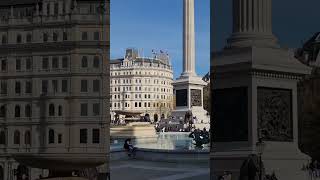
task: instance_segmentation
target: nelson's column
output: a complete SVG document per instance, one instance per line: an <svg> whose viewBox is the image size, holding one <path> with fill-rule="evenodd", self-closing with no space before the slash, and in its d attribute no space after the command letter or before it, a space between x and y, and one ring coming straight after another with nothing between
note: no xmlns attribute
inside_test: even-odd
<svg viewBox="0 0 320 180"><path fill-rule="evenodd" d="M173 84L175 90L176 100L176 110L172 111L172 115L180 119L184 118L187 112L192 112L193 117L197 117L198 120L204 123L209 123L210 119L207 112L203 107L203 87L207 85L207 83L203 81L201 77L197 76L195 69L195 35L194 4L194 0L183 0L183 63L183 71L181 75Z"/></svg>
<svg viewBox="0 0 320 180"><path fill-rule="evenodd" d="M211 108L214 120L214 129L212 133L211 152L210 156L211 162L211 180L227 171L231 171L234 179L248 179L248 175L254 179L264 179L264 176L274 174L279 180L298 180L307 179L306 174L302 169L310 159L307 155L303 154L298 147L297 85L298 82L310 73L311 69L301 63L291 55L290 50L280 46L272 31L272 0L233 0L233 32L226 47L221 51L212 53L211 66L212 81L211 90L213 96Z"/></svg>

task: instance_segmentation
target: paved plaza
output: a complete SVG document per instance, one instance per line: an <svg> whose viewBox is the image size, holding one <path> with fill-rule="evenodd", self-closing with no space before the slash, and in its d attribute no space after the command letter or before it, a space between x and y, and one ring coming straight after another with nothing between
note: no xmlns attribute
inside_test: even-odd
<svg viewBox="0 0 320 180"><path fill-rule="evenodd" d="M132 180L209 180L209 176L210 172L209 168L209 164L203 163L204 164L198 163L194 164L182 163L177 163L155 162L148 161L130 160L126 160L122 161L111 161L111 179L114 180L127 180L125 179Z"/></svg>

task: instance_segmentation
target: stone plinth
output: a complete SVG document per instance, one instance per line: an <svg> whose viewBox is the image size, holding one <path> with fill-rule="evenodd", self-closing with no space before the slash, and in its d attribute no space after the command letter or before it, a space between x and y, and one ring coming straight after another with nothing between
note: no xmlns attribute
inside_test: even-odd
<svg viewBox="0 0 320 180"><path fill-rule="evenodd" d="M213 147L211 151L211 161L213 174L218 175L223 174L224 171L232 171L235 178L240 174L240 168L243 162L252 154L258 154L256 144L260 137L265 142L266 146L263 152L262 159L267 174L271 174L274 172L279 179L289 179L296 180L305 178L305 173L301 170L304 164L308 163L310 158L298 149L298 127L297 104L297 82L306 75L310 74L310 69L292 57L287 49L260 47L247 47L245 48L231 48L215 54L212 63L211 71L215 73L215 78L212 83L212 110L215 121L213 133Z"/></svg>
<svg viewBox="0 0 320 180"><path fill-rule="evenodd" d="M182 76L173 83L175 91L176 99L176 109L172 112L172 116L176 116L176 119L180 119L184 120L186 112L192 112L193 116L197 117L197 118L199 122L208 123L210 122L210 116L208 116L208 112L203 108L203 87L207 85L207 83L203 81L200 77L196 76L184 77Z"/></svg>

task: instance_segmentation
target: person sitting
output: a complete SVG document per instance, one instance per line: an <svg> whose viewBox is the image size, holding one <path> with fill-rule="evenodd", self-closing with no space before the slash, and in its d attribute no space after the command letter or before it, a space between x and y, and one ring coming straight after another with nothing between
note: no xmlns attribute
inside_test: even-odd
<svg viewBox="0 0 320 180"><path fill-rule="evenodd" d="M126 139L124 145L124 149L128 151L129 152L128 155L130 158L131 156L135 158L136 154L136 147L134 147L131 143L131 139Z"/></svg>

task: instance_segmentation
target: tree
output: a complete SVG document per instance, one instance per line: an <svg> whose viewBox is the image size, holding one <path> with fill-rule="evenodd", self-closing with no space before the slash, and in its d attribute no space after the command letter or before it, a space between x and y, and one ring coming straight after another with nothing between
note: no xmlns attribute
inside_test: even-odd
<svg viewBox="0 0 320 180"><path fill-rule="evenodd" d="M320 83L320 75L314 74L310 79L305 80L299 84L299 124L299 146L302 151L310 156L314 159L320 159L320 145L319 141L320 137Z"/></svg>
<svg viewBox="0 0 320 180"><path fill-rule="evenodd" d="M208 83L203 89L203 106L206 111L210 114L210 106L211 108L210 99L211 99L210 92L210 83Z"/></svg>

